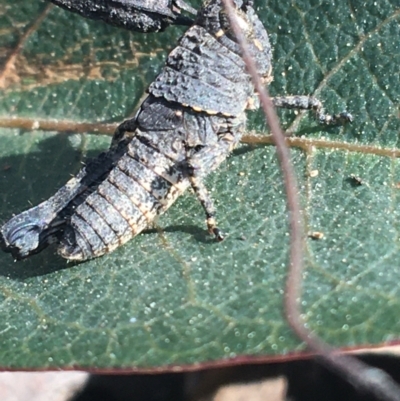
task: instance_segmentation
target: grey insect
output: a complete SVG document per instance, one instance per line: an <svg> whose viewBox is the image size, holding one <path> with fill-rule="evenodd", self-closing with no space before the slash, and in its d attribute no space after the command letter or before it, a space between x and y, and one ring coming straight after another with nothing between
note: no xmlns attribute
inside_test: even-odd
<svg viewBox="0 0 400 401"><path fill-rule="evenodd" d="M110 252L129 240L151 224L156 216L164 213L188 187L192 188L205 211L208 230L220 241L225 237L216 224L214 204L203 182L204 177L217 168L237 145L246 129L246 110L257 108L259 103L237 43L220 0L206 0L197 14L196 21L181 38L177 46L169 55L161 73L147 90L149 94L134 118L121 124L115 132L110 149L85 167L49 200L14 217L0 229L2 248L19 260L40 251L52 242L57 242L60 256L73 260L87 260ZM272 80L272 52L267 33L255 12L252 1L235 0L236 13L246 37L251 55L255 59L259 73L267 85ZM326 124L335 124L353 120L348 112L335 115L324 114L320 100L307 96L274 97L275 106L282 107L313 110L319 122Z"/></svg>
<svg viewBox="0 0 400 401"><path fill-rule="evenodd" d="M197 12L182 0L49 0L58 6L91 19L101 20L107 23L130 30L141 32L156 32L161 31L171 24L184 25L193 25L193 19L180 14L183 10L193 15Z"/></svg>

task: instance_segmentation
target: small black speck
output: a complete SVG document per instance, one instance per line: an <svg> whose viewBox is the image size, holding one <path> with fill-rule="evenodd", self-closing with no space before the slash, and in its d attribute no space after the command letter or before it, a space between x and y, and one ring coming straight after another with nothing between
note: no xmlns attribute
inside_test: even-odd
<svg viewBox="0 0 400 401"><path fill-rule="evenodd" d="M357 187L363 185L364 182L363 181L360 177L355 175L356 174L350 174L350 176L345 180L349 183L354 187Z"/></svg>

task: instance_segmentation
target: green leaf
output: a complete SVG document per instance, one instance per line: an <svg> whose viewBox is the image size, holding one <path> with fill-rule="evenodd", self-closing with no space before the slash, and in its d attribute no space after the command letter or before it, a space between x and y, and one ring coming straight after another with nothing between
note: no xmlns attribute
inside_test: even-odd
<svg viewBox="0 0 400 401"><path fill-rule="evenodd" d="M220 226L231 234L223 243L217 244L206 234L203 211L190 192L184 196L157 222L157 228L147 231L110 255L78 265L66 263L50 249L22 262L14 263L8 254L0 254L0 365L4 368L155 368L206 362L246 355L267 359L273 356L300 352L304 347L291 332L282 314L283 291L287 268L289 247L285 193L273 146L242 145L207 182L217 206ZM320 127L309 114L295 117L292 112L281 113L283 126L296 132L298 146L291 151L300 186L306 231L323 233L322 240L307 238L302 307L307 325L325 340L338 347L355 347L376 345L400 337L400 287L398 278L400 193L399 138L400 63L399 40L400 34L398 1L382 0L378 2L308 0L289 2L274 0L259 5L258 12L274 43L274 81L270 88L272 94L316 94L331 112L351 111L355 118L354 124L335 128ZM131 115L183 30L172 28L161 34L134 34L76 16L40 1L2 0L0 4L0 37L3 91L0 106L0 171L0 217L3 221L49 197L76 172L85 158L94 156L109 145L109 137L37 131L35 121L49 120L56 124L79 122L103 123L119 122ZM261 112L249 114L249 131L268 132ZM21 129L29 121L33 129Z"/></svg>

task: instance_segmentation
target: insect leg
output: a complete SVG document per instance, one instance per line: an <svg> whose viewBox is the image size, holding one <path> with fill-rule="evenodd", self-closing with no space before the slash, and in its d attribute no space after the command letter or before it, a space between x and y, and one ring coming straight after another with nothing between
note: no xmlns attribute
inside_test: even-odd
<svg viewBox="0 0 400 401"><path fill-rule="evenodd" d="M224 235L221 230L217 227L216 218L215 220L216 210L213 201L210 196L210 195L201 178L200 178L195 175L190 175L189 180L192 187L197 197L204 209L206 213L206 217L207 227L210 234L214 235L217 241L219 242L224 240Z"/></svg>
<svg viewBox="0 0 400 401"><path fill-rule="evenodd" d="M323 106L320 100L316 98L311 96L300 95L298 96L285 96L275 97L271 99L275 107L304 110L311 110L315 113L316 118L320 124L333 125L341 124L353 121L353 116L346 111L338 114L328 114L324 112Z"/></svg>
<svg viewBox="0 0 400 401"><path fill-rule="evenodd" d="M209 174L209 172L215 170L234 148L238 144L241 135L239 133L236 135L228 132L221 137L218 142L212 145L204 147L187 160L189 179L191 186L204 209L206 214L207 227L209 232L214 235L217 241L221 241L225 238L223 232L219 229L215 218L216 214L216 209L209 193L203 182L203 177Z"/></svg>
<svg viewBox="0 0 400 401"><path fill-rule="evenodd" d="M110 147L111 150L116 149L117 146L120 141L127 138L135 136L134 135L134 133L137 127L137 121L136 117L131 119L127 120L120 124L113 135Z"/></svg>
<svg viewBox="0 0 400 401"><path fill-rule="evenodd" d="M180 9L190 13L194 15L197 13L195 9L188 4L181 0L176 0L174 2L177 7L178 7L178 11Z"/></svg>
<svg viewBox="0 0 400 401"><path fill-rule="evenodd" d="M151 0L56 0L49 0L58 6L87 18L97 20L101 20L109 24L126 29L138 32L156 32L161 31L172 24L189 26L193 25L193 19L180 14L182 10L195 15L197 11L182 0L178 0L173 2L169 1Z"/></svg>

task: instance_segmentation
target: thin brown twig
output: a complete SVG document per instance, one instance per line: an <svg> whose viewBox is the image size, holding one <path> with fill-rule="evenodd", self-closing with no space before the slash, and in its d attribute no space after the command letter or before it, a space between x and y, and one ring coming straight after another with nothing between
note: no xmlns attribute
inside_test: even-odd
<svg viewBox="0 0 400 401"><path fill-rule="evenodd" d="M298 189L288 147L277 116L267 90L263 85L258 73L256 65L248 50L245 39L236 17L232 0L223 0L231 25L241 49L247 68L260 99L261 105L272 133L283 177L287 198L287 203L289 214L290 236L290 256L285 295L285 310L287 319L290 326L300 339L305 342L310 349L317 354L324 364L343 376L356 387L375 395L381 400L393 401L400 400L400 388L390 376L380 369L373 368L350 356L341 355L338 351L326 344L306 327L301 317L301 310L300 306L303 263L303 243L304 239Z"/></svg>

